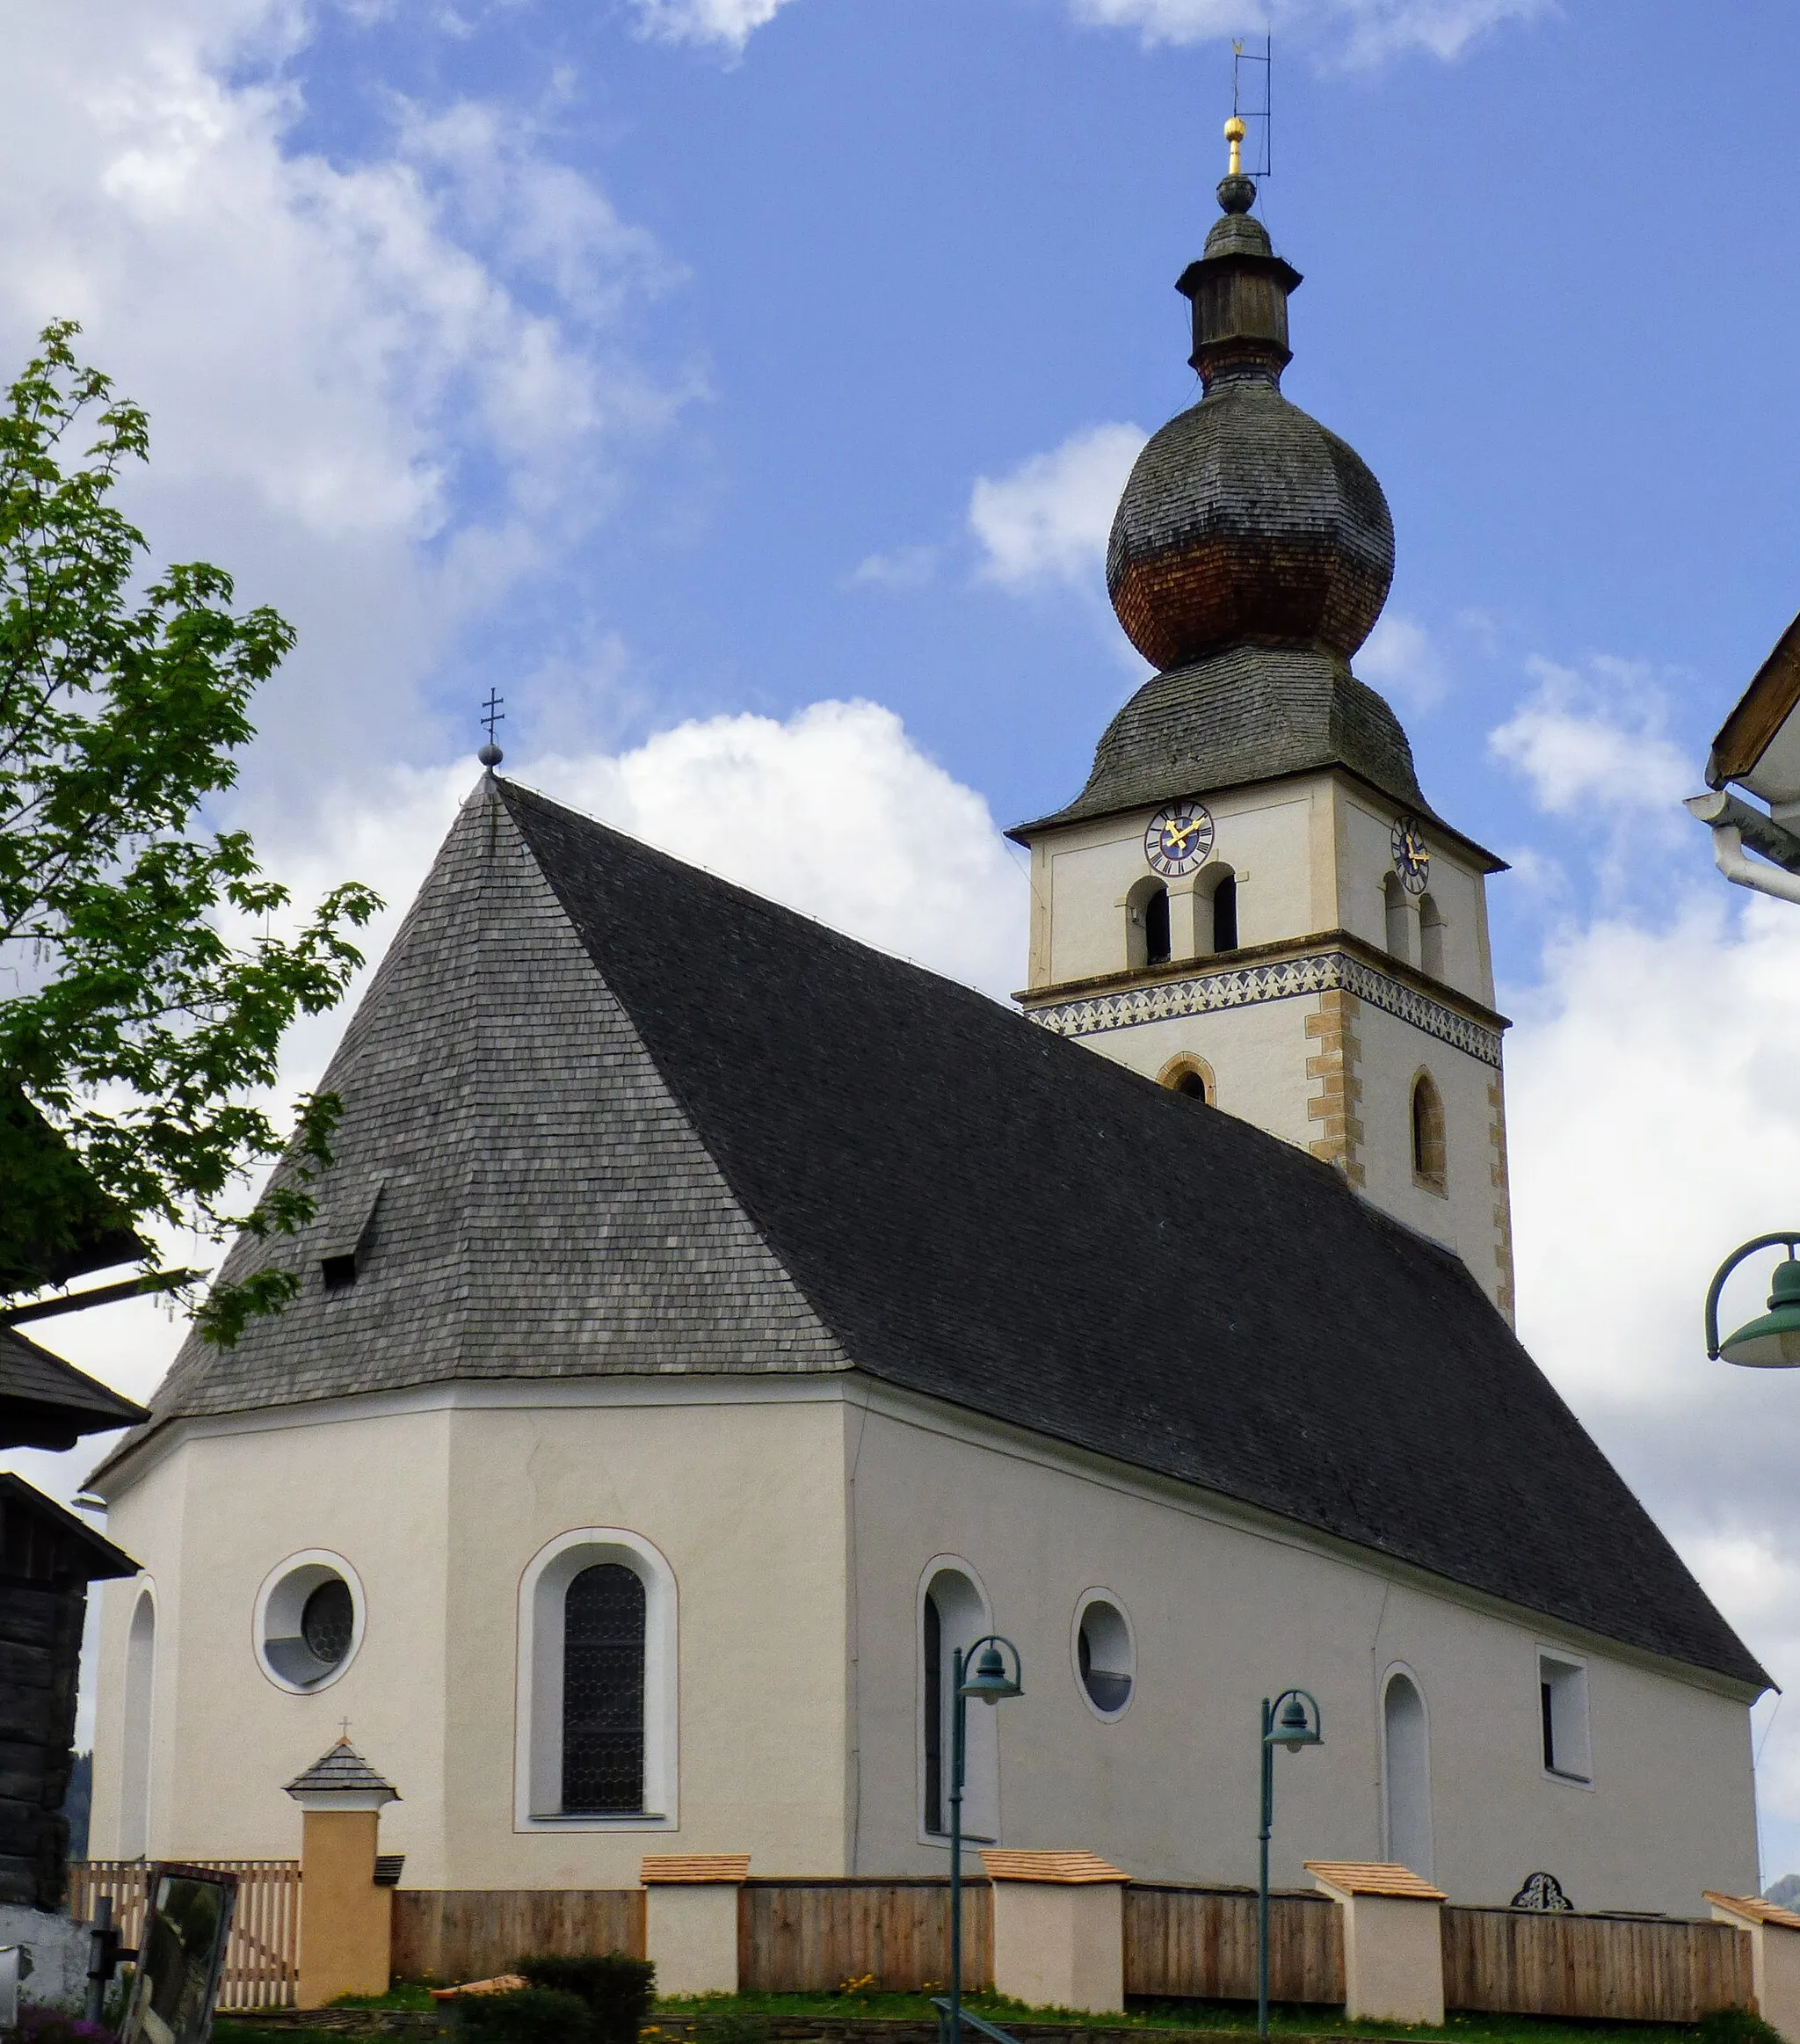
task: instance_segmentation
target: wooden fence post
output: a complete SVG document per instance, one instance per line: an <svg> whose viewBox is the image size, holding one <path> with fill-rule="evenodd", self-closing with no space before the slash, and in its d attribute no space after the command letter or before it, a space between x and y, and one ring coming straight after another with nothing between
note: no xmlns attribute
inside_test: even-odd
<svg viewBox="0 0 1800 2044"><path fill-rule="evenodd" d="M1383 1863L1304 1862L1320 1888L1340 1906L1343 1915L1346 2018L1439 2026L1444 2022L1444 1974L1441 1912L1445 1895L1404 1866Z"/></svg>
<svg viewBox="0 0 1800 2044"><path fill-rule="evenodd" d="M1800 1916L1757 1897L1736 1897L1705 1890L1714 1918L1750 1932L1753 1987L1759 2014L1792 2044L1800 2044Z"/></svg>
<svg viewBox="0 0 1800 2044"><path fill-rule="evenodd" d="M303 1809L301 1866L301 1913L297 2007L323 2008L345 1993L384 1995L391 1982L392 1890L374 1883L380 1810L399 1793L344 1739L286 1788Z"/></svg>
<svg viewBox="0 0 1800 2044"><path fill-rule="evenodd" d="M739 1992L739 1896L749 1871L749 1854L645 1856L640 1873L645 1894L645 1950L657 1969L657 1990L661 1997Z"/></svg>
<svg viewBox="0 0 1800 2044"><path fill-rule="evenodd" d="M1036 2007L1057 2007L1088 2012L1123 2012L1123 1889L1129 1876L1091 1852L990 1849L979 1854L992 1886L994 1991Z"/></svg>

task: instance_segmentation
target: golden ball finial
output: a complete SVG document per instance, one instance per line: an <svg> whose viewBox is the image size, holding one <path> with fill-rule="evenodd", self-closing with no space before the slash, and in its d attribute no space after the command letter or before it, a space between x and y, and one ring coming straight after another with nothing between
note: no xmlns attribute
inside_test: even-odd
<svg viewBox="0 0 1800 2044"><path fill-rule="evenodd" d="M1224 124L1223 134L1230 146L1228 175L1235 178L1242 175L1241 156L1241 144L1246 134L1245 124L1235 113Z"/></svg>

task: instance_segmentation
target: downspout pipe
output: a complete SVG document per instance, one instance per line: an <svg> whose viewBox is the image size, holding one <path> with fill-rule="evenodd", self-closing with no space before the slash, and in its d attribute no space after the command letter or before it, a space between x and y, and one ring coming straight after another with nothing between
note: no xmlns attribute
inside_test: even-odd
<svg viewBox="0 0 1800 2044"><path fill-rule="evenodd" d="M1733 796L1721 791L1686 799L1685 807L1711 829L1716 865L1729 882L1800 906L1800 838ZM1746 837L1757 849L1782 861L1778 866L1749 858L1744 848Z"/></svg>

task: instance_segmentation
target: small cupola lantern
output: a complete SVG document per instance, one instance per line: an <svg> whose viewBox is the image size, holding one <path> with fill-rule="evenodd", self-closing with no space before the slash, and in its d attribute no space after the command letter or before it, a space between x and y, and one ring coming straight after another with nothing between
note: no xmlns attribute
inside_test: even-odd
<svg viewBox="0 0 1800 2044"><path fill-rule="evenodd" d="M379 1812L400 1797L398 1792L350 1742L346 1732L325 1755L287 1785L287 1791L302 1808L301 1911L297 2003L301 2008L325 2008L343 1995L383 1995L390 1985L392 1896L376 1880Z"/></svg>

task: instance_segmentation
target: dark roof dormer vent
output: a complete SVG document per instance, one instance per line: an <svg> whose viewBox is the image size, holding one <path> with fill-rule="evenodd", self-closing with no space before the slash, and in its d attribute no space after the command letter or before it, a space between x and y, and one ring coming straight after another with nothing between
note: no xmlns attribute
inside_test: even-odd
<svg viewBox="0 0 1800 2044"><path fill-rule="evenodd" d="M364 1177L330 1191L313 1247L327 1297L340 1295L354 1286L372 1244L375 1216L384 1181Z"/></svg>

